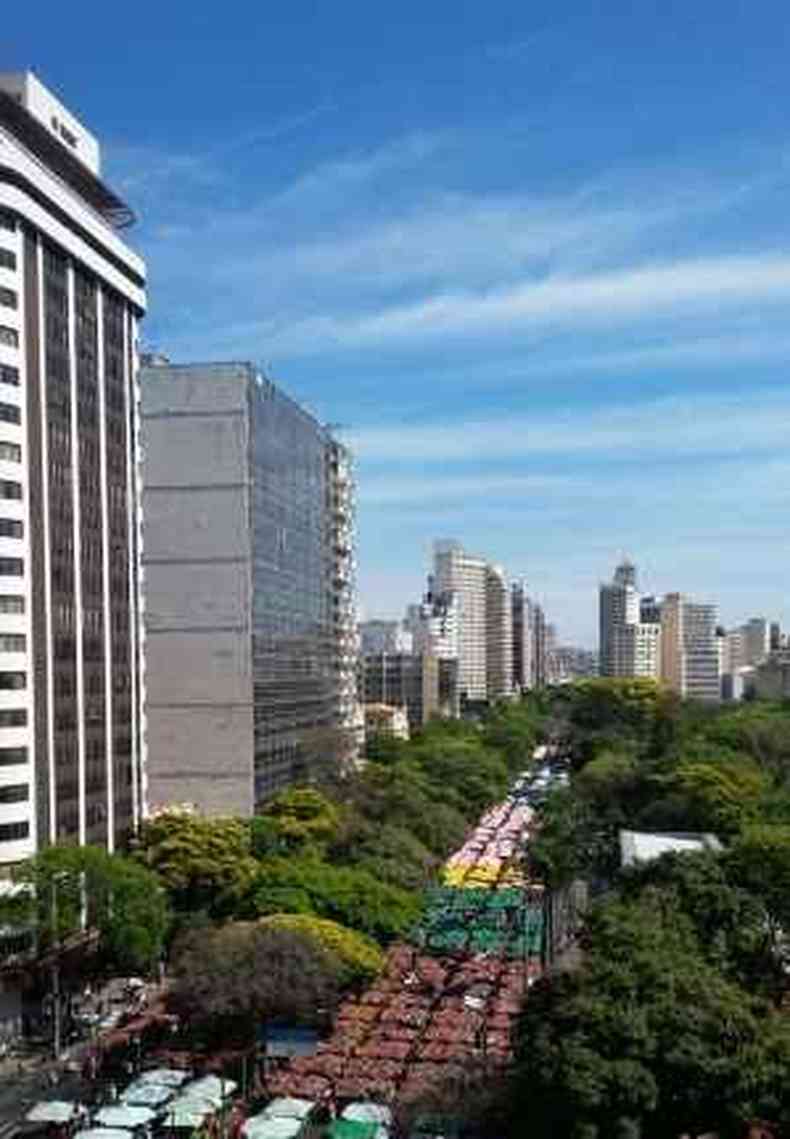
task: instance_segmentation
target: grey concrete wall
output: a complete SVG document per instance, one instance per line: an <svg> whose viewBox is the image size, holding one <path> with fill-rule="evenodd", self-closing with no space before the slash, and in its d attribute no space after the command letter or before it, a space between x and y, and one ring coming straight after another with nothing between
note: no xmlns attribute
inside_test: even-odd
<svg viewBox="0 0 790 1139"><path fill-rule="evenodd" d="M244 366L197 366L159 367L142 370L143 522L143 554L146 625L146 797L149 811L171 804L189 803L209 814L250 814L253 806L253 703L251 657L251 540L249 516L248 389L252 373Z"/></svg>

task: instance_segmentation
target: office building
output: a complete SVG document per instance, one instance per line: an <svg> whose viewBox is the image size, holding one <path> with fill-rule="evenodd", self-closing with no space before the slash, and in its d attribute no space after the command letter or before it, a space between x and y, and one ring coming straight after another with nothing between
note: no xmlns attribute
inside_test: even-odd
<svg viewBox="0 0 790 1139"><path fill-rule="evenodd" d="M134 828L140 811L141 686L137 557L139 522L135 458L138 444L137 325L145 309L145 268L121 235L134 219L130 209L102 179L99 142L32 73L0 74L0 559L0 864L14 863L52 842L93 843L114 850Z"/></svg>
<svg viewBox="0 0 790 1139"><path fill-rule="evenodd" d="M433 588L440 595L457 598L458 656L459 687L462 706L481 704L510 694L513 689L512 646L512 620L509 596L509 587L502 570L478 556L467 553L457 542L439 541L434 546Z"/></svg>
<svg viewBox="0 0 790 1139"><path fill-rule="evenodd" d="M363 664L365 705L384 705L406 709L410 730L413 734L434 718L457 718L460 711L458 680L458 661L451 659L439 659L428 653L396 654L383 653L366 657Z"/></svg>
<svg viewBox="0 0 790 1139"><path fill-rule="evenodd" d="M353 492L349 456L325 428L248 363L176 365L152 363L142 369L143 486L145 526L147 717L147 804L150 811L172 804L189 804L209 814L250 814L259 802L321 763L341 764L351 758L356 697L356 621L353 584L354 552Z"/></svg>
<svg viewBox="0 0 790 1139"><path fill-rule="evenodd" d="M414 652L428 652L441 659L457 659L459 654L459 632L460 618L458 597L453 591L439 592L436 588L433 576L429 574L427 590L420 605L408 605L404 626L412 635Z"/></svg>
<svg viewBox="0 0 790 1139"><path fill-rule="evenodd" d="M627 559L616 568L612 582L601 584L599 591L599 641L600 671L602 676L658 678L660 669L660 647L661 627L659 623L660 606L654 597L640 596L637 586L636 566Z"/></svg>
<svg viewBox="0 0 790 1139"><path fill-rule="evenodd" d="M523 581L513 583L511 587L511 620L513 644L512 652L514 688L518 691L524 692L534 687L535 649L535 636L533 603L528 595L526 585Z"/></svg>
<svg viewBox="0 0 790 1139"><path fill-rule="evenodd" d="M671 593L664 596L661 607L661 639L660 646L661 678L671 689L684 698L715 702L721 698L721 688L716 609L714 605L690 601L679 593Z"/></svg>
<svg viewBox="0 0 790 1139"><path fill-rule="evenodd" d="M509 697L513 692L513 633L510 588L501 567L488 565L486 575L486 625L487 629L486 654L487 698L491 700Z"/></svg>
<svg viewBox="0 0 790 1139"><path fill-rule="evenodd" d="M393 654L410 653L413 647L413 633L405 628L403 622L391 620L372 619L359 623L360 652L364 656L385 653Z"/></svg>

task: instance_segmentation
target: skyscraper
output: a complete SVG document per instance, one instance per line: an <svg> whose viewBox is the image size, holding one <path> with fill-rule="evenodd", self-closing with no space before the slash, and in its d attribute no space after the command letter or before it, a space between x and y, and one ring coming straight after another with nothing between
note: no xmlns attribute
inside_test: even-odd
<svg viewBox="0 0 790 1139"><path fill-rule="evenodd" d="M137 565L139 522L135 459L138 432L137 323L145 308L145 266L122 239L120 231L134 220L130 210L102 179L99 142L32 73L0 74L0 607L0 863L14 862L53 842L94 843L113 849L133 828L140 809L141 703L138 632L139 600Z"/></svg>
<svg viewBox="0 0 790 1139"><path fill-rule="evenodd" d="M487 564L484 558L469 554L456 542L442 541L436 543L434 550L434 579L436 587L440 592L453 593L458 597L458 684L462 702L484 702L488 695L487 664Z"/></svg>
<svg viewBox="0 0 790 1139"><path fill-rule="evenodd" d="M458 683L462 703L470 704L488 701L511 694L513 687L512 652L512 622L509 587L503 571L481 557L467 553L457 542L442 541L435 543L433 583L437 593L456 596L458 608Z"/></svg>
<svg viewBox="0 0 790 1139"><path fill-rule="evenodd" d="M489 700L511 696L513 689L513 639L510 589L502 567L489 565L486 574L486 624L487 628L486 657L487 695Z"/></svg>
<svg viewBox="0 0 790 1139"><path fill-rule="evenodd" d="M522 581L513 583L511 587L511 613L513 644L513 670L514 686L522 692L533 688L535 684L535 636L533 604L527 592L526 584Z"/></svg>
<svg viewBox="0 0 790 1139"><path fill-rule="evenodd" d="M721 698L720 659L717 631L716 607L711 604L692 602L679 593L671 593L664 596L661 607L661 679L674 691L685 698L716 702Z"/></svg>
<svg viewBox="0 0 790 1139"><path fill-rule="evenodd" d="M210 813L251 813L256 803L300 776L316 762L351 758L357 672L353 572L354 525L350 459L330 433L250 364L156 365L142 369L144 467L146 619L146 665L149 678L147 800L150 808L186 802Z"/></svg>
<svg viewBox="0 0 790 1139"><path fill-rule="evenodd" d="M616 568L612 582L601 584L599 591L599 638L600 672L602 676L622 677L635 676L657 678L660 670L659 651L661 628L657 620L659 609L654 597L640 597L637 585L636 567L627 559Z"/></svg>

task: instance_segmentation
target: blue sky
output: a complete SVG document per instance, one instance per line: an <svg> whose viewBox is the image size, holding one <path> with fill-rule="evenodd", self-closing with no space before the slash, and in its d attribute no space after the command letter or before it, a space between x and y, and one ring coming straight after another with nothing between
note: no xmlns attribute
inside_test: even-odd
<svg viewBox="0 0 790 1139"><path fill-rule="evenodd" d="M529 580L566 640L595 641L596 585L625 550L638 562L646 589L681 590L718 602L728 624L758 613L787 620L790 386L790 252L787 9L778 3L443 3L246 4L136 3L122 22L93 0L47 7L46 19L17 4L2 15L9 66L33 66L105 141L105 172L138 209L137 244L148 260L151 299L144 340L178 359L250 358L327 421L341 423L358 456L361 594L367 615L395 615L420 592L433 537L454 536Z"/></svg>

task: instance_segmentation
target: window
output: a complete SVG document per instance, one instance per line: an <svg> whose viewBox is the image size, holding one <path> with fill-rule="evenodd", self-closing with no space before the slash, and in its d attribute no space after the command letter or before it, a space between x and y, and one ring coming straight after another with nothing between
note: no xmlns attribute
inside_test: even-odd
<svg viewBox="0 0 790 1139"><path fill-rule="evenodd" d="M23 596L13 595L0 595L0 614L21 613L25 613L25 600Z"/></svg>
<svg viewBox="0 0 790 1139"><path fill-rule="evenodd" d="M23 822L9 823L0 825L0 841L11 841L23 839L29 837L30 825L28 821Z"/></svg>
<svg viewBox="0 0 790 1139"><path fill-rule="evenodd" d="M7 727L22 727L27 725L27 709L0 709L0 728ZM0 749L0 765L26 762L26 747ZM14 758L7 758L12 754Z"/></svg>
<svg viewBox="0 0 790 1139"><path fill-rule="evenodd" d="M27 802L29 799L29 785L25 783L5 786L0 786L0 804Z"/></svg>
<svg viewBox="0 0 790 1139"><path fill-rule="evenodd" d="M9 327L0 325L0 344L12 347L19 347L19 334L17 330Z"/></svg>
<svg viewBox="0 0 790 1139"><path fill-rule="evenodd" d="M14 671L0 671L0 690L22 690L26 688L26 673Z"/></svg>
<svg viewBox="0 0 790 1139"><path fill-rule="evenodd" d="M0 768L15 768L18 763L27 763L27 747L0 747ZM27 714L23 708L17 708L16 712L10 714L18 715L22 713L27 723ZM14 724L15 728L19 726Z"/></svg>
<svg viewBox="0 0 790 1139"><path fill-rule="evenodd" d="M26 639L24 634L0 633L0 652L24 652L26 648Z"/></svg>
<svg viewBox="0 0 790 1139"><path fill-rule="evenodd" d="M10 480L0 479L0 499L15 500L21 500L22 496L22 488L20 483Z"/></svg>
<svg viewBox="0 0 790 1139"><path fill-rule="evenodd" d="M15 386L19 386L20 378L19 369L10 365L0 364L0 383L3 383Z"/></svg>
<svg viewBox="0 0 790 1139"><path fill-rule="evenodd" d="M15 270L17 266L16 254L9 250L0 248L0 267Z"/></svg>
<svg viewBox="0 0 790 1139"><path fill-rule="evenodd" d="M0 402L0 421L15 424L21 423L21 408L17 405L4 403Z"/></svg>
<svg viewBox="0 0 790 1139"><path fill-rule="evenodd" d="M8 211L0 208L0 229L4 229L13 232L16 230L16 222L14 216Z"/></svg>
<svg viewBox="0 0 790 1139"><path fill-rule="evenodd" d="M4 441L0 441L0 460L4 460L16 462L21 462L21 445Z"/></svg>
<svg viewBox="0 0 790 1139"><path fill-rule="evenodd" d="M14 309L18 309L18 296L15 290L4 287L0 287L0 305Z"/></svg>
<svg viewBox="0 0 790 1139"><path fill-rule="evenodd" d="M22 576L24 571L23 568L23 560L19 558L0 557L0 575L9 576Z"/></svg>

